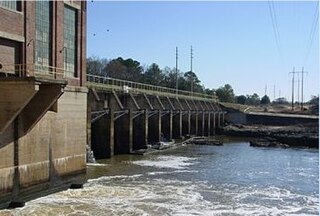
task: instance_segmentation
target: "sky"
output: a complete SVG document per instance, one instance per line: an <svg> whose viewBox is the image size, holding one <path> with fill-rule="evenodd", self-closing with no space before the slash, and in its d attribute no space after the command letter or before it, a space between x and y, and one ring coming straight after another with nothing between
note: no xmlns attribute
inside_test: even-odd
<svg viewBox="0 0 320 216"><path fill-rule="evenodd" d="M141 2L107 1L87 1L87 58L92 56L110 59L119 57L135 59L145 66L156 63L162 68L167 67L175 68L175 51L178 46L178 69L183 72L190 71L190 46L194 49L193 70L206 88L216 89L228 83L232 86L236 95L257 93L261 98L266 92L270 99L285 97L291 102L292 88L292 70L301 71L303 66L308 73L304 75L304 101L309 100L312 95L319 95L319 42L318 1L245 1L208 1L204 2L180 1L175 2L167 1L160 2L148 1ZM295 100L298 96L298 76L301 81L301 75L296 74L295 85ZM299 96L301 101L301 92Z"/></svg>

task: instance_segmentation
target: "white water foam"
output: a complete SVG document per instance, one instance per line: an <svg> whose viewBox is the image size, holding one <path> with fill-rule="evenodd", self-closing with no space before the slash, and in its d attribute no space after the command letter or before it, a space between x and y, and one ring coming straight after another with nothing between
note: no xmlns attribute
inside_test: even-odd
<svg viewBox="0 0 320 216"><path fill-rule="evenodd" d="M152 160L143 160L135 161L131 162L131 163L142 166L148 166L160 168L182 169L184 169L190 166L195 163L195 158L184 157L180 156L159 156Z"/></svg>
<svg viewBox="0 0 320 216"><path fill-rule="evenodd" d="M150 179L145 175L140 174L136 175L122 175L98 178L90 181L80 190L69 190L28 202L24 208L6 211L13 215L126 215L176 215L180 216L197 215L318 215L318 207L319 201L317 196L310 196L294 193L286 189L274 187L259 188L256 186L243 186L227 184L216 185L212 185L207 182L201 181L196 182L155 178Z"/></svg>
<svg viewBox="0 0 320 216"><path fill-rule="evenodd" d="M109 164L105 164L95 163L88 163L85 165L90 166L95 166L100 167L104 167L111 166Z"/></svg>

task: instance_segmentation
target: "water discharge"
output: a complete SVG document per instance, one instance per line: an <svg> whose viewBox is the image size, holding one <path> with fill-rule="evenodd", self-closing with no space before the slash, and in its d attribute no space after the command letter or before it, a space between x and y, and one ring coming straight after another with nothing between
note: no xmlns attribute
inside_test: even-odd
<svg viewBox="0 0 320 216"><path fill-rule="evenodd" d="M209 215L318 215L319 197L319 172L318 167L319 155L317 150L289 149L261 149L249 147L247 143L230 143L220 147L214 146L185 146L180 148L146 156L120 156L110 160L98 161L104 165L96 166L88 165L88 174L90 178L81 190L68 190L28 202L24 208L0 211L0 215L118 215Z"/></svg>

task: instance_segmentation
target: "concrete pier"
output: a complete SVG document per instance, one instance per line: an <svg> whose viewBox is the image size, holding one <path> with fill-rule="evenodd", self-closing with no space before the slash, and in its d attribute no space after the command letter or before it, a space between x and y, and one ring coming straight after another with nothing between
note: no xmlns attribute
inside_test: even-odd
<svg viewBox="0 0 320 216"><path fill-rule="evenodd" d="M183 111L181 110L179 111L175 111L174 115L173 116L173 139L181 139L182 137L182 113Z"/></svg>
<svg viewBox="0 0 320 216"><path fill-rule="evenodd" d="M134 112L133 121L133 150L146 149L148 144L148 118L148 112L145 108L144 110L138 111L135 114Z"/></svg>
<svg viewBox="0 0 320 216"><path fill-rule="evenodd" d="M132 110L130 109L128 110L119 112L115 118L115 122L114 143L114 153L117 154L128 154L132 152L133 148L133 125Z"/></svg>
<svg viewBox="0 0 320 216"><path fill-rule="evenodd" d="M149 112L148 116L148 143L156 143L160 142L161 138L161 127L162 123L161 118L161 111L159 110L155 111L150 112L152 113Z"/></svg>
<svg viewBox="0 0 320 216"><path fill-rule="evenodd" d="M182 98L149 94L131 93L128 91L99 90L91 89L89 94L88 105L91 111L91 129L90 133L91 146L97 158L109 158L116 154L128 154L141 149L146 149L148 145L158 143L161 141L169 141L172 139L180 139L187 135L190 136L211 136L215 134L215 130L222 125L223 118L221 110L217 109L218 105L213 101L190 98L186 97Z"/></svg>
<svg viewBox="0 0 320 216"><path fill-rule="evenodd" d="M165 110L160 114L162 114L161 121L161 133L164 139L167 140L171 140L172 138L172 131L173 115L173 111L171 110Z"/></svg>

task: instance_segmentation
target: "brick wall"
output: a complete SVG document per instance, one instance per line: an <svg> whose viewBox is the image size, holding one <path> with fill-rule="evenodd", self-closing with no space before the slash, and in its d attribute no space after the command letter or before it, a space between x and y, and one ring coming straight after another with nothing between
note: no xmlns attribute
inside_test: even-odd
<svg viewBox="0 0 320 216"><path fill-rule="evenodd" d="M13 63L13 59L18 59L14 63L29 64L34 64L34 47L36 30L35 32L35 8L36 4L35 1L23 1L21 4L21 11L13 11L0 7L0 64ZM53 1L52 4L52 44L51 65L60 68L64 68L64 53L60 51L64 48L63 33L64 5L66 4L77 9L77 50L77 67L76 76L68 80L69 85L76 86L84 86L86 79L86 31L86 2L72 1ZM18 50L20 58L16 58L15 54L12 50L12 44L1 42L5 39L9 39L16 42L15 47L19 46L14 50Z"/></svg>

